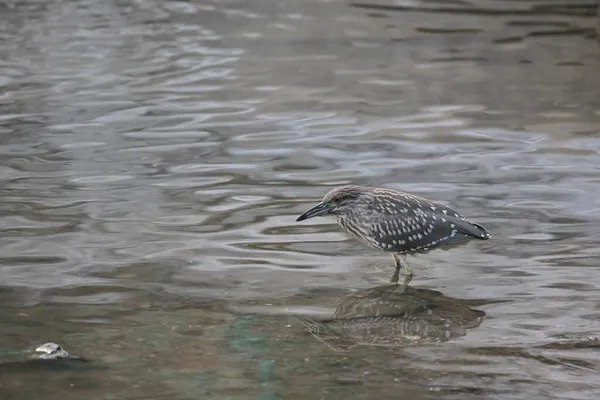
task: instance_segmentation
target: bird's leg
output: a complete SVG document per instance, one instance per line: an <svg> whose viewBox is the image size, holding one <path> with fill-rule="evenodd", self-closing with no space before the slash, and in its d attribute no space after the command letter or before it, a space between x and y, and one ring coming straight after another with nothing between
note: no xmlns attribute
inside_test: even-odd
<svg viewBox="0 0 600 400"><path fill-rule="evenodd" d="M403 285L406 286L409 284L413 277L413 272L406 259L406 255L399 255L396 253L392 253L395 261L396 268L392 277L391 282L397 284L399 280L399 273L401 268L404 267L404 281Z"/></svg>
<svg viewBox="0 0 600 400"><path fill-rule="evenodd" d="M405 255L401 255L400 258L402 265L404 268L404 273L405 279L409 279L409 281L412 280L413 274L414 276L413 271L408 262Z"/></svg>
<svg viewBox="0 0 600 400"><path fill-rule="evenodd" d="M402 266L402 263L400 259L396 253L393 253L393 255L395 263L395 270L390 282L394 284L397 284L399 280L399 273Z"/></svg>

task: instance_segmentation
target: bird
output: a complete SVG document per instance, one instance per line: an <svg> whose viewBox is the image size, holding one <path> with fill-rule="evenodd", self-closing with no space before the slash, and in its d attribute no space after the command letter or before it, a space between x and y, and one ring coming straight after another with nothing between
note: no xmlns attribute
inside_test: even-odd
<svg viewBox="0 0 600 400"><path fill-rule="evenodd" d="M409 193L391 189L353 185L337 186L327 192L320 203L306 211L297 218L296 222L323 216L336 216L340 228L370 247L392 253L395 264L395 270L390 283L398 284L400 271L404 267L404 283L405 287L412 280L414 273L405 256L426 253L437 248L448 248L464 244L473 239L488 240L491 236L487 229L481 225L467 220L457 212L444 204Z"/></svg>

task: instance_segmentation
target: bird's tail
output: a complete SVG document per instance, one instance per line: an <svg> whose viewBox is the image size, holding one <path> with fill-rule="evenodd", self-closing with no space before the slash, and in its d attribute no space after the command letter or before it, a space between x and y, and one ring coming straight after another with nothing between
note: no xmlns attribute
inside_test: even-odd
<svg viewBox="0 0 600 400"><path fill-rule="evenodd" d="M479 239L483 240L487 240L491 238L491 236L489 232L482 226L476 223L470 223L476 228L478 232L479 233L475 236Z"/></svg>

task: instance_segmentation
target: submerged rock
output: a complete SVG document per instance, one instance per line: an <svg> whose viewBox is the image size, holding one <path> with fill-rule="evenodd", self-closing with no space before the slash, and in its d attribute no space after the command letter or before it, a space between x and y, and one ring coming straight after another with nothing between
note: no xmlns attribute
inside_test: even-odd
<svg viewBox="0 0 600 400"><path fill-rule="evenodd" d="M49 342L39 346L35 350L36 353L43 353L38 356L39 359L47 360L51 360L71 358L76 358L78 357L73 357L69 355L69 353L62 349L62 347L55 343Z"/></svg>

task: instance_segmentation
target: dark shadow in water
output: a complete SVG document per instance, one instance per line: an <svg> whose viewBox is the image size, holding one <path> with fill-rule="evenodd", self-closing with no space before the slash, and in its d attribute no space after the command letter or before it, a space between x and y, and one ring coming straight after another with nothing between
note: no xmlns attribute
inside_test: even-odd
<svg viewBox="0 0 600 400"><path fill-rule="evenodd" d="M371 10L405 12L419 12L442 13L466 15L497 16L534 15L552 15L588 17L595 17L597 12L597 5L589 2L578 2L574 1L561 3L545 4L533 4L529 9L519 8L513 8L508 5L501 8L483 8L472 6L440 5L445 1L440 1L430 6L407 6L397 5L375 4L356 2L349 4L352 7Z"/></svg>
<svg viewBox="0 0 600 400"><path fill-rule="evenodd" d="M579 26L570 21L534 21L534 17L561 17L598 18L600 8L594 2L578 2L574 1L561 3L545 4L534 4L527 8L511 6L508 1L503 7L487 8L477 7L470 4L451 0L437 0L428 5L426 1L420 5L411 6L380 4L374 4L358 2L350 3L351 7L368 10L378 11L367 15L376 18L386 17L385 12L416 12L436 14L485 16L486 17L510 17L521 18L525 16L533 18L527 21L519 20L506 22L506 26L516 26L527 27L531 29L538 28L522 35L518 35L496 38L492 42L496 44L504 44L522 41L532 37L555 36L581 36L592 39L598 37L598 27ZM480 34L480 29L440 28L428 26L415 29L417 32L435 34ZM439 60L444 62L451 61L482 61L480 60L460 60Z"/></svg>
<svg viewBox="0 0 600 400"><path fill-rule="evenodd" d="M396 285L384 285L361 291L345 298L337 307L331 318L320 320L301 318L302 322L309 328L309 332L317 339L336 351L345 351L356 346L383 346L390 347L421 343L444 342L466 335L466 330L478 328L486 314L482 311L470 308L465 301L448 297L437 291L427 289L407 287L403 291Z"/></svg>
<svg viewBox="0 0 600 400"><path fill-rule="evenodd" d="M14 374L18 373L41 372L62 372L66 371L81 372L86 372L92 370L102 370L108 368L105 366L93 363L89 360L81 358L76 358L72 359L60 359L54 360L32 359L9 362L0 362L0 377L10 373Z"/></svg>

